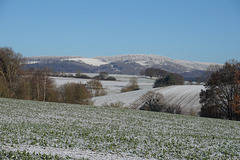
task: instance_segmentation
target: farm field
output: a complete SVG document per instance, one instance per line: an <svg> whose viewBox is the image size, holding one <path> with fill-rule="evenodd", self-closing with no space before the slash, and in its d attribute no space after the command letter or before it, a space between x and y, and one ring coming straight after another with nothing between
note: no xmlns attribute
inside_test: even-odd
<svg viewBox="0 0 240 160"><path fill-rule="evenodd" d="M115 103L120 102L122 103L124 108L128 108L135 109L139 108L142 104L144 102L139 101L149 91L153 91L157 93L161 93L169 104L176 104L180 106L182 110L182 114L189 115L191 114L197 116L200 111L201 107L201 105L199 102L200 98L199 95L201 91L201 89L204 89L204 86L200 85L174 85L176 86L171 86L165 87L145 89L129 92L123 93L111 94L99 97L95 97L91 99L93 100L95 106L102 106L105 104Z"/></svg>
<svg viewBox="0 0 240 160"><path fill-rule="evenodd" d="M193 115L198 116L201 106L199 102L200 99L199 96L201 89L205 89L203 85L185 85L165 87L157 88L153 88L153 86L155 79L151 79L147 77L138 76L134 76L138 79L139 90L125 93L121 93L121 89L127 85L128 85L130 78L133 77L132 75L128 75L110 74L109 76L117 77L117 81L99 81L102 83L103 87L107 92L107 95L99 97L93 97L92 100L95 106L100 106L111 103L115 104L121 102L123 108L138 108L135 102L142 98L148 91L152 91L161 93L170 104L176 104L181 106L183 113L181 114L189 115ZM69 78L63 77L52 77L55 81L58 86L69 82L85 84L92 79ZM86 73L89 77L93 77L99 74L92 73ZM137 104L141 106L141 103Z"/></svg>
<svg viewBox="0 0 240 160"><path fill-rule="evenodd" d="M122 88L128 85L129 81L131 77L137 77L138 81L139 88L142 89L150 89L152 88L154 83L154 79L152 79L145 77L130 75L111 74L108 75L111 76L116 77L117 81L110 81L100 80L101 84L102 82L103 88L108 92L106 93L111 94L120 93ZM55 81L58 86L62 85L66 83L77 83L82 82L80 83L85 84L89 81L91 81L91 79L72 78L67 77L50 77L55 80ZM91 73L83 73L86 75L90 77L93 77L98 75L99 74ZM74 72L73 74L75 74Z"/></svg>
<svg viewBox="0 0 240 160"><path fill-rule="evenodd" d="M69 104L50 103L33 101L28 101L0 98L0 159L8 156L53 157L57 159L141 159L239 159L240 155L240 123L236 121L221 120L180 115L175 115L156 112L150 112L137 110L75 105Z"/></svg>

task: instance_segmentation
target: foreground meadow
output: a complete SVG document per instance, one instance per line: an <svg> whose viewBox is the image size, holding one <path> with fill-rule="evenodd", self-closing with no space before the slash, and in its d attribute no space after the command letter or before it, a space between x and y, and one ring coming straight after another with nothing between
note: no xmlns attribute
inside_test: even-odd
<svg viewBox="0 0 240 160"><path fill-rule="evenodd" d="M73 105L69 104L49 103L8 99L0 98L0 159L6 159L12 157L12 159L23 159L27 158L34 159L46 158L53 159L238 159L240 156L240 122L232 121L169 114L136 110Z"/></svg>

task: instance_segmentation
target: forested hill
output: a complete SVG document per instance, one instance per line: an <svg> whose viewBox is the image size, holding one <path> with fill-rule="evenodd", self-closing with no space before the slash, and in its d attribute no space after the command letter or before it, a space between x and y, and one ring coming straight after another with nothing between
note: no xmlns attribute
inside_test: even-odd
<svg viewBox="0 0 240 160"><path fill-rule="evenodd" d="M78 56L72 56L50 57L27 57L27 67L38 68L50 67L55 71L60 72L64 71L65 72L77 72L77 70L81 70L83 72L93 73L102 72L102 71L112 73L123 74L138 75L139 73L147 68L159 68L165 70L169 72L178 73L188 76L194 75L195 77L201 75L203 70L204 72L207 67L214 63L196 62L187 61L179 60L175 60L170 58L157 55L135 54L130 55L108 56L97 57L93 58L85 58Z"/></svg>

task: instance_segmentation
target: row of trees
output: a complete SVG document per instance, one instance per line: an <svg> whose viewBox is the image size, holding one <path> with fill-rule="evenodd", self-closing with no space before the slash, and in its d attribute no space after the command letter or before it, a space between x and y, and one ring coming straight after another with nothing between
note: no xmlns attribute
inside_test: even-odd
<svg viewBox="0 0 240 160"><path fill-rule="evenodd" d="M169 73L168 75L162 78L157 79L154 83L154 87L153 85L154 88L167 86L174 85L182 85L184 84L184 80L182 76L177 74Z"/></svg>
<svg viewBox="0 0 240 160"><path fill-rule="evenodd" d="M100 72L99 75L92 77L87 76L89 75L83 74L81 70L78 70L75 75L70 73L60 72L62 73L52 72L51 71L51 76L58 77L69 77L74 78L89 79L104 80L112 81L116 81L116 78L111 76L109 76L108 72Z"/></svg>
<svg viewBox="0 0 240 160"><path fill-rule="evenodd" d="M166 71L161 69L155 68L148 68L146 69L145 70L140 72L141 76L142 75L148 76L152 78L153 77L157 77L161 78L165 77L170 73Z"/></svg>
<svg viewBox="0 0 240 160"><path fill-rule="evenodd" d="M92 80L85 84L77 83L79 84L73 83L68 83L61 86L57 86L53 80L49 77L50 71L47 69L36 69L38 70L32 69L24 70L22 69L24 64L24 59L21 55L16 53L10 48L0 48L0 97L15 98L29 100L47 101L56 102L61 102L83 104L91 104L90 97L96 96L105 95L106 93L103 88L101 83L97 80Z"/></svg>
<svg viewBox="0 0 240 160"><path fill-rule="evenodd" d="M149 76L152 78L153 77L158 77L158 79L154 82L154 86L153 86L154 88L167 86L172 85L183 85L184 83L184 78L180 75L175 73L171 73L161 69L153 68L147 68L147 69L139 73L142 75Z"/></svg>

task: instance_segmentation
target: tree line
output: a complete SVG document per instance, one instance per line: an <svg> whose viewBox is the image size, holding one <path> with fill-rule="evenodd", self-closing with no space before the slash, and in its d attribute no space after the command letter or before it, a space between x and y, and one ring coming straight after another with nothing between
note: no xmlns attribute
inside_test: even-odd
<svg viewBox="0 0 240 160"><path fill-rule="evenodd" d="M155 68L149 68L145 69L146 70L140 72L141 75L149 76L150 78L154 77L158 77L157 78L154 83L153 87L155 88L159 87L163 87L173 85L183 85L184 83L184 78L180 75L176 73L171 73L161 69Z"/></svg>
<svg viewBox="0 0 240 160"><path fill-rule="evenodd" d="M49 77L50 73L51 73L49 69L23 69L24 63L25 65L25 60L21 54L14 52L11 48L5 47L0 49L0 97L13 98L28 100L46 101L53 102L61 102L82 104L87 105L92 103L90 99L94 96L98 96L106 94L101 83L96 79L91 80L87 84L75 83L67 83L61 86L57 86L54 81L54 80Z"/></svg>

